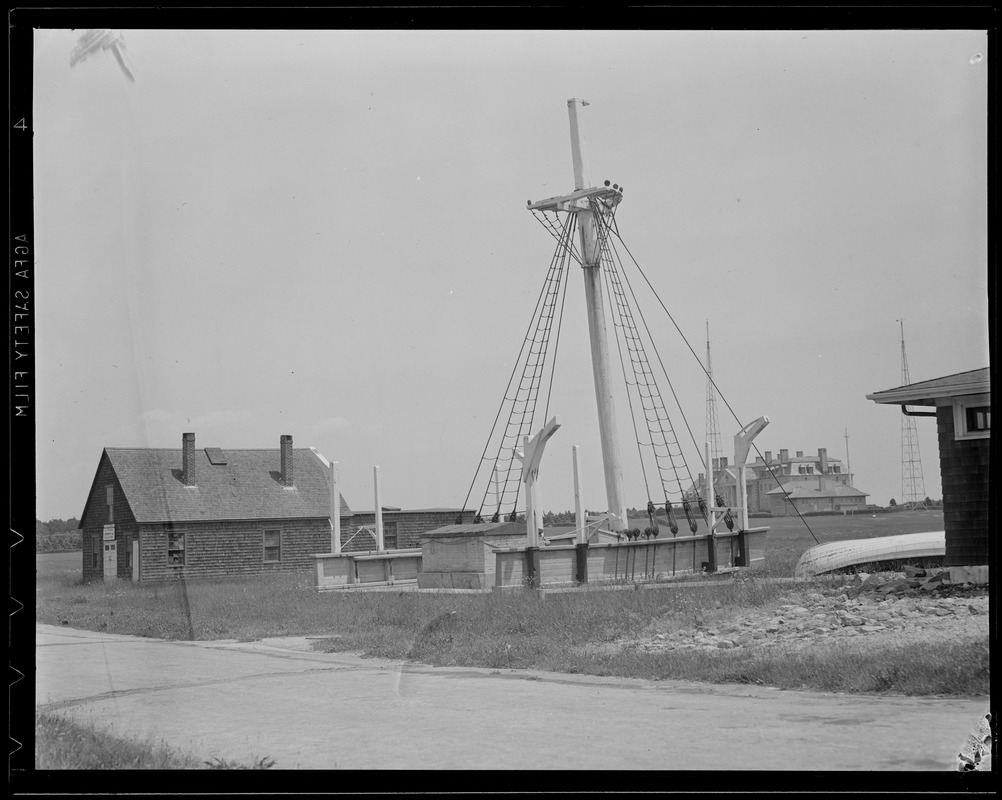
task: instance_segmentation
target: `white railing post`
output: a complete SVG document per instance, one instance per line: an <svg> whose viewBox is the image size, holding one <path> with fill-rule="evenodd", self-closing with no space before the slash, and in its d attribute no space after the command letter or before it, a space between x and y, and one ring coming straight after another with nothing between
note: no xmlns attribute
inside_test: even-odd
<svg viewBox="0 0 1002 800"><path fill-rule="evenodd" d="M572 445L572 452L574 491L575 515L575 525L578 530L577 543L582 544L587 542L588 538L586 529L587 525L584 515L580 487L578 452L579 449L577 445Z"/></svg>
<svg viewBox="0 0 1002 800"><path fill-rule="evenodd" d="M384 552L383 528L382 513L380 501L379 486L379 466L373 466L374 486L375 512L376 540L376 547L378 552Z"/></svg>
<svg viewBox="0 0 1002 800"><path fill-rule="evenodd" d="M331 552L335 554L341 554L340 503L340 498L338 486L338 462L331 462L329 467L330 489L330 503L331 525L332 529L331 536Z"/></svg>

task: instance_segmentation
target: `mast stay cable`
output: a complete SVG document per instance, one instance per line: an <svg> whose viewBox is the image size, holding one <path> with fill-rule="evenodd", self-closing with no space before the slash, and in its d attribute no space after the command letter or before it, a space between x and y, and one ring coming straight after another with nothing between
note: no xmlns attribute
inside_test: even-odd
<svg viewBox="0 0 1002 800"><path fill-rule="evenodd" d="M620 232L614 216L609 221L609 231L621 245L655 297L697 363L700 367L738 425L743 428L744 424L734 411L723 392L719 389L712 376L700 359L658 293L623 239ZM820 543L810 526L794 502L791 505L816 543ZM782 486L771 466L765 462L766 468L772 477L777 480L778 485ZM757 454L761 456L761 452L754 441L750 444ZM697 494L697 499L702 509L704 503L703 498ZM706 460L700 455L700 461ZM692 527L692 521L686 509Z"/></svg>
<svg viewBox="0 0 1002 800"><path fill-rule="evenodd" d="M574 216L569 214L562 227L552 226L558 242L507 386L464 503L464 510L485 464L492 463L495 491L492 521L499 522L503 508L512 507L506 519L514 522L521 485L521 470L516 454L524 436L530 433L547 364L547 355L555 315L559 304L555 348L559 346L559 330L562 320L566 289L567 259L571 252L575 222ZM485 490L474 521L481 522L491 489L491 480L488 474ZM547 412L553 384L554 358L550 365L550 374L545 408ZM500 419L507 404L509 408L505 430L498 437ZM495 454L488 456L492 441L497 443ZM521 374L517 382L515 377L521 365ZM503 473L503 487L499 479Z"/></svg>

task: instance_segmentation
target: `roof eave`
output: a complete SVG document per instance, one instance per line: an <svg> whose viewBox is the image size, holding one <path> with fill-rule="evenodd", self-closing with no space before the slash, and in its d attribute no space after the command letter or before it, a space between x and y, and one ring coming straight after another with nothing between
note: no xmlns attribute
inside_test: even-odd
<svg viewBox="0 0 1002 800"><path fill-rule="evenodd" d="M137 519L137 524L150 525L169 524L234 523L262 523L272 521L294 521L317 520L329 521L329 516L317 514L318 515L290 516L245 517L215 518L186 518L164 519L153 518Z"/></svg>
<svg viewBox="0 0 1002 800"><path fill-rule="evenodd" d="M866 398L878 404L907 405L936 405L936 400L941 399L990 393L990 382L980 381L980 382L936 389L916 390L904 391L895 389L867 394Z"/></svg>

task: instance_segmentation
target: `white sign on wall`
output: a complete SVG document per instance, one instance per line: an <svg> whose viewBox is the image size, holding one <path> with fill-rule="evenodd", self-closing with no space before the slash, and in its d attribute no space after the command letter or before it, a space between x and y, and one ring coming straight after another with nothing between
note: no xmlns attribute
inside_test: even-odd
<svg viewBox="0 0 1002 800"><path fill-rule="evenodd" d="M103 526L103 541L115 541L115 526L112 522L112 524L107 524Z"/></svg>

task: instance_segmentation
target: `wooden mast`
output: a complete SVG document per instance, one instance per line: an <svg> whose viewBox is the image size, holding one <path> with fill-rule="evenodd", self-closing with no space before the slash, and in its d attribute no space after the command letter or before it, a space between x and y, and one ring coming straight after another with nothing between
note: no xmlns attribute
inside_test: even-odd
<svg viewBox="0 0 1002 800"><path fill-rule="evenodd" d="M581 261L584 278L593 370L608 508L611 528L617 531L627 528L626 507L614 404L602 282L600 241L595 228L596 222L589 197L578 199L578 207L585 213L578 213L578 226L581 244ZM571 148L576 192L587 188L577 108L588 104L577 97L567 100L570 123Z"/></svg>

